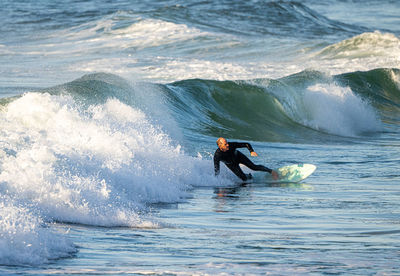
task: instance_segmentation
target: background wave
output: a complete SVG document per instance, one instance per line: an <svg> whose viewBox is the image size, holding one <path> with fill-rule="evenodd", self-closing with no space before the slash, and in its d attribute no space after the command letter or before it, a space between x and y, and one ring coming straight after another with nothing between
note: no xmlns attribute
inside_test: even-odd
<svg viewBox="0 0 400 276"><path fill-rule="evenodd" d="M180 5L165 7L157 10L158 14L163 14L163 19L167 18L173 22L185 20L201 28L205 28L224 33L259 36L260 35L287 36L289 35L313 37L332 34L339 32L354 33L367 30L368 29L358 26L341 23L341 22L329 19L318 12L297 1L260 1L244 2L220 1L214 1L210 10L210 2L202 2L189 5ZM299 32L293 33L293 28L298 28Z"/></svg>
<svg viewBox="0 0 400 276"><path fill-rule="evenodd" d="M2 4L6 7L17 7L16 14L21 16L11 16L4 8L2 15L4 23L0 30L7 31L30 32L36 25L43 29L57 29L61 26L72 27L89 21L113 15L121 21L120 28L125 27L124 20L129 19L131 15L146 18L152 18L176 22L187 22L205 28L231 33L238 33L246 35L253 34L258 35L271 34L283 36L293 35L293 28L299 28L303 31L297 33L301 36L306 34L314 36L332 34L338 31L355 32L363 31L367 29L354 25L346 24L329 19L320 13L298 1L260 1L244 2L220 1L213 0L205 2L169 1L158 2L154 1L115 1L115 5L99 3L96 9L82 2L78 2L68 9L58 8L48 1L39 1L35 7L26 6L23 2L6 1ZM16 23L24 28L15 28ZM120 11L128 11L121 15ZM236 28L229 27L236 26Z"/></svg>
<svg viewBox="0 0 400 276"><path fill-rule="evenodd" d="M361 70L366 71L378 68L399 68L398 50L400 44L397 28L387 29L385 24L376 26L370 22L365 26L359 22L347 23L342 18L334 19L324 13L324 7L313 1L302 2L292 1L258 1L234 3L230 1L215 1L210 9L212 1L191 3L187 1L179 3L173 1L117 2L113 5L99 3L98 9L92 9L84 3L75 3L73 13L68 6L61 5L57 8L47 1L40 1L34 8L15 1L6 1L0 14L3 19L0 29L5 35L0 42L0 59L4 59L4 65L0 69L0 82L6 82L9 89L0 87L2 93L11 91L13 87L45 87L67 82L85 74L98 71L116 74L130 80L134 79L165 83L193 78L227 80L262 78L266 77L275 79L311 68L332 75ZM359 12L369 12L378 4L374 2L359 8ZM331 6L354 5L327 0ZM25 60L30 60L30 65L26 67ZM18 76L25 79L22 85ZM12 56L13 62L6 61ZM9 14L8 9L15 12ZM46 77L51 71L51 77Z"/></svg>

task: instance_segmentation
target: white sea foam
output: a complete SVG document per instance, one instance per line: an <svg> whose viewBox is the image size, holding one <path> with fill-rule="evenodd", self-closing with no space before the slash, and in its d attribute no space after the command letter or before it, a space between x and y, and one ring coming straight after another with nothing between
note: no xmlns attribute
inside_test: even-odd
<svg viewBox="0 0 400 276"><path fill-rule="evenodd" d="M45 226L43 222L38 216L33 214L29 209L20 205L14 205L11 199L1 195L0 206L0 265L37 265L45 263L51 260L69 256L77 251L75 245L64 236Z"/></svg>
<svg viewBox="0 0 400 276"><path fill-rule="evenodd" d="M311 55L300 58L302 62L301 68L312 68L332 75L358 71L366 71L378 68L400 68L400 39L392 33L382 33L378 31L371 33L369 32L358 35L328 46L322 49L316 53Z"/></svg>
<svg viewBox="0 0 400 276"><path fill-rule="evenodd" d="M225 34L218 34L201 30L197 28L156 19L138 19L128 27L115 29L114 26L117 22L111 19L102 19L94 26L89 27L75 33L75 29L66 30L66 34L70 41L60 43L62 49L66 49L71 54L77 54L82 46L76 46L75 41L79 39L78 45L85 44L85 52L102 51L109 53L109 49L126 52L122 57L108 54L95 58L74 63L69 66L69 71L96 72L100 67L102 72L115 73L130 79L135 78L166 82L193 78L216 79L230 79L251 77L251 71L246 67L234 62L221 61L198 58L208 52L213 52L217 49L230 49L241 44L238 39L233 36ZM172 52L174 57L169 57Z"/></svg>
<svg viewBox="0 0 400 276"><path fill-rule="evenodd" d="M117 224L140 225L132 208L141 208L143 204L154 202L176 202L185 197L185 192L190 186L216 184L215 179L209 177L211 169L209 162L185 155L179 146L173 148L169 136L148 122L145 113L126 105L117 100L108 100L104 105L95 105L83 110L68 96L52 96L48 94L29 93L9 104L1 119L2 128L1 132L3 148L7 153L2 157L0 180L14 196L22 197L33 202L46 206L42 211L46 216L57 220L91 224L113 225Z"/></svg>
<svg viewBox="0 0 400 276"><path fill-rule="evenodd" d="M174 47L177 44L204 36L209 36L209 34L196 28L190 28L184 24L177 24L156 19L145 19L133 24L126 28L109 31L118 39L124 39L130 42L126 44L120 44L120 46L128 47L147 48L170 44Z"/></svg>
<svg viewBox="0 0 400 276"><path fill-rule="evenodd" d="M227 42L223 39L228 35L219 35L215 34L182 24L174 23L157 19L145 19L133 17L129 19L129 23L125 23L126 27L119 27L119 23L118 19L112 18L105 18L76 27L60 31L52 36L52 43L41 45L52 55L68 54L73 55L90 54L102 52L106 54L105 56L112 58L116 56L110 54L110 48L114 51L120 51L127 50L126 54L121 58L129 58L131 55L143 50L149 51L153 48L163 46L162 51L179 51L178 45L186 45L182 49L190 48L190 46L201 49L200 44L206 40L210 43ZM150 54L151 58L156 55Z"/></svg>
<svg viewBox="0 0 400 276"><path fill-rule="evenodd" d="M110 99L104 104L93 105L86 108L79 105L69 96L56 96L38 93L28 93L7 105L0 113L0 191L13 201L14 206L6 206L4 201L0 203L2 207L2 219L0 225L2 241L10 252L0 251L0 263L16 263L26 255L21 253L25 241L33 245L33 252L27 251L28 255L37 253L39 244L54 242L49 231L40 226L43 218L44 222L56 221L105 226L160 227L159 223L144 215L137 214L149 203L182 201L193 186L221 185L224 180L215 178L212 174L213 169L210 162L186 155L180 147L173 146L169 137L157 127L151 124L143 112L126 105L115 99ZM55 256L60 256L71 250L56 249L52 244L47 247L49 254L56 250ZM9 240L17 240L22 243L19 247L12 248ZM10 232L11 225L25 229ZM44 254L39 252L38 259L49 259Z"/></svg>
<svg viewBox="0 0 400 276"><path fill-rule="evenodd" d="M356 136L366 132L375 132L382 129L382 125L373 108L366 101L355 95L349 87L344 87L333 84L317 84L307 88L304 94L302 117L302 123L313 128L333 134L345 136Z"/></svg>

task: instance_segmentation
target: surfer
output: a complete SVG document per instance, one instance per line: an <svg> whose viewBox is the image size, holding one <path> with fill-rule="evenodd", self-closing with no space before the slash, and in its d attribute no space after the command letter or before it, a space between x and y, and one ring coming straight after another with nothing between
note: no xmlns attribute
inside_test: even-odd
<svg viewBox="0 0 400 276"><path fill-rule="evenodd" d="M275 171L268 168L262 165L257 165L248 159L244 154L237 150L237 148L242 148L246 147L250 152L250 155L254 157L259 155L254 151L252 147L249 143L245 143L233 142L228 143L225 138L220 137L217 141L218 148L215 152L214 157L214 167L216 177L220 171L220 161L224 162L227 167L237 176L244 181L252 178L251 174L246 175L242 170L238 164L242 164L253 170L258 171L264 171L270 173L274 179L274 180L278 180L278 175Z"/></svg>

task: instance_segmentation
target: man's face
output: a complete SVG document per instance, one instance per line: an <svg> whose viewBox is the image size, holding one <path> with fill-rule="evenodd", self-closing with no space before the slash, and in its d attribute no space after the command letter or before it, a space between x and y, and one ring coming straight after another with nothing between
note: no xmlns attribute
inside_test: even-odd
<svg viewBox="0 0 400 276"><path fill-rule="evenodd" d="M219 144L219 146L220 150L224 152L229 150L229 146L228 142L224 139L222 139Z"/></svg>

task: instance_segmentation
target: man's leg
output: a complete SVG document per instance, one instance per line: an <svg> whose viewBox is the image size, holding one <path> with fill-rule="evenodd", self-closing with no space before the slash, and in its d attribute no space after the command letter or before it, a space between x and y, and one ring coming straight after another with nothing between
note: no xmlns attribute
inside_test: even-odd
<svg viewBox="0 0 400 276"><path fill-rule="evenodd" d="M262 165L257 165L255 164L248 158L242 153L238 151L237 152L237 156L239 163L243 164L249 168L255 171L263 171L271 173L271 169L268 168Z"/></svg>
<svg viewBox="0 0 400 276"><path fill-rule="evenodd" d="M245 174L244 173L241 169L238 164L236 165L232 165L227 167L232 171L232 172L242 180L245 181L249 179L249 177Z"/></svg>

